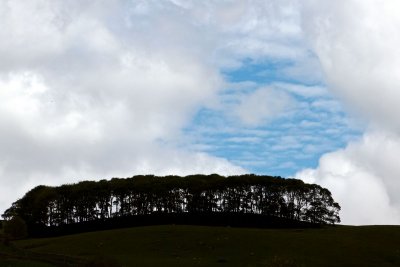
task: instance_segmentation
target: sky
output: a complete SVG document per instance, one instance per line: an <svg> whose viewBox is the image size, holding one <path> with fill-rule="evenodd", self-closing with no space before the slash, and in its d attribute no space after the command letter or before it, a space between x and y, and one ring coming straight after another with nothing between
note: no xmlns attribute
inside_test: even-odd
<svg viewBox="0 0 400 267"><path fill-rule="evenodd" d="M400 224L400 104L400 18L398 14L400 3L395 0L163 0L114 0L104 1L74 0L32 0L28 1L0 0L0 212L4 210L34 186L41 184L52 185L146 174L165 175L211 174L232 175L247 173L299 178L306 182L319 184L329 189L342 208L341 217L344 224Z"/></svg>

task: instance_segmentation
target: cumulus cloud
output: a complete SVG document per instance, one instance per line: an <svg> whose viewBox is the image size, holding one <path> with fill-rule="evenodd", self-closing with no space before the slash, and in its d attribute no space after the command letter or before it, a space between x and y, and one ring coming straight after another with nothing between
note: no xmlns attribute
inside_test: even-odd
<svg viewBox="0 0 400 267"><path fill-rule="evenodd" d="M398 192L400 185L399 172L400 174L400 168L397 160L400 149L400 139L396 136L380 132L366 133L358 142L352 142L344 149L326 154L320 158L318 169L305 169L295 175L308 182L320 184L330 189L337 200L342 206L341 216L344 223L349 224L397 224L400 220L400 198Z"/></svg>
<svg viewBox="0 0 400 267"><path fill-rule="evenodd" d="M396 11L400 8L400 4L396 1L385 1L373 0L361 1L353 0L351 1L338 1L332 2L322 1L305 1L304 8L304 28L319 58L331 88L356 111L360 112L375 123L399 131L400 127L400 121L398 117L400 93L398 89L400 82L399 72L400 68L400 53L397 48L400 43L400 37L397 33L400 26L400 19Z"/></svg>
<svg viewBox="0 0 400 267"><path fill-rule="evenodd" d="M326 154L320 160L318 168L303 170L295 175L306 180L320 183L332 190L334 195L342 205L343 209L342 215L344 223L365 224L373 223L379 224L400 223L399 211L400 203L398 191L400 187L400 171L397 160L400 156L400 121L399 117L400 79L398 74L400 69L400 54L397 48L400 44L400 36L396 33L400 25L400 19L396 11L400 8L398 1L359 0L330 2L309 0L303 3L303 28L319 58L330 88L347 104L347 108L366 119L371 125L360 140L350 142L345 149Z"/></svg>

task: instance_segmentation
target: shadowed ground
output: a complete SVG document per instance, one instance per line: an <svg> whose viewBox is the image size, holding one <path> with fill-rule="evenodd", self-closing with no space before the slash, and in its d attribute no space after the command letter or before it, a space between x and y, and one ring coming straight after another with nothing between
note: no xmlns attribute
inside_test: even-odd
<svg viewBox="0 0 400 267"><path fill-rule="evenodd" d="M41 253L73 256L82 259L86 259L101 256L114 263L119 262L120 266L372 266L400 266L400 227L394 226L370 226L362 227L344 226L328 227L317 229L256 229L242 228L168 225L169 226L149 226L88 233L52 238L16 241L14 245L30 253Z"/></svg>

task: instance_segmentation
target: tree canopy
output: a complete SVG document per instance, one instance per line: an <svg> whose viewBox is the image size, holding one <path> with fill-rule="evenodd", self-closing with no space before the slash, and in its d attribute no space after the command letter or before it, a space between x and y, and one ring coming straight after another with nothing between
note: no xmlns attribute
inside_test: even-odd
<svg viewBox="0 0 400 267"><path fill-rule="evenodd" d="M85 181L74 184L67 184L56 187L44 186L37 186L25 194L22 198L17 200L2 216L7 220L17 217L23 218L27 225L55 226L99 220L105 220L118 217L164 213L174 214L189 213L220 213L259 214L318 224L334 224L340 222L339 212L341 207L335 202L329 190L315 184L308 184L296 179L286 179L279 177L247 175L225 177L215 174L211 175L169 176L161 177L150 175L127 178L114 178L110 180L90 181Z"/></svg>

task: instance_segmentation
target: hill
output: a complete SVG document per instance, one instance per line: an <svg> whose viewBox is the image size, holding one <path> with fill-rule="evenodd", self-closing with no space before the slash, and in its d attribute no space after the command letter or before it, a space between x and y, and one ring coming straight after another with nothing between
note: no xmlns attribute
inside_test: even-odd
<svg viewBox="0 0 400 267"><path fill-rule="evenodd" d="M367 226L363 227L347 226L330 226L317 229L259 229L219 227L166 225L168 226L149 226L87 233L53 238L20 240L12 244L28 255L47 258L83 259L97 258L101 261L108 261L110 266L286 266L378 266L382 267L400 266L400 226ZM12 266L27 266L25 265L8 265ZM35 265L41 267L50 265Z"/></svg>

